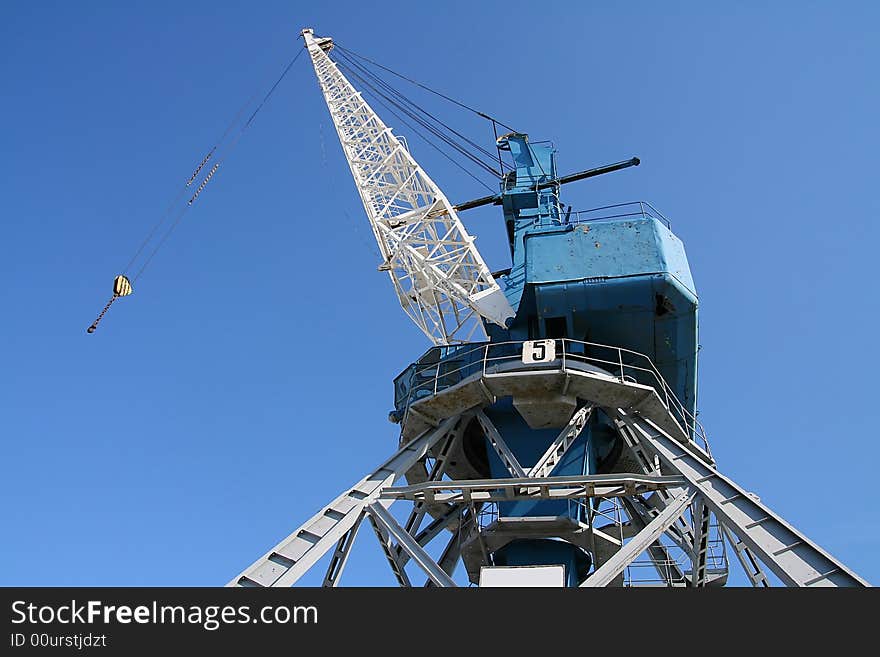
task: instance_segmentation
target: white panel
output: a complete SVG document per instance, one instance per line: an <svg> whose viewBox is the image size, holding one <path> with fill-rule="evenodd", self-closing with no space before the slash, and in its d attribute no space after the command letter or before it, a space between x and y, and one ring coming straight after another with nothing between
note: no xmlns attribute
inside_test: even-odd
<svg viewBox="0 0 880 657"><path fill-rule="evenodd" d="M561 565L543 566L482 567L480 572L479 587L563 587L565 580L565 567Z"/></svg>
<svg viewBox="0 0 880 657"><path fill-rule="evenodd" d="M497 286L490 287L470 296L471 305L484 317L496 324L503 327L506 325L507 320L514 317L514 313L503 291Z"/></svg>
<svg viewBox="0 0 880 657"><path fill-rule="evenodd" d="M541 340L527 341L523 342L522 361L525 364L550 362L556 359L555 346L555 340L550 339L546 340Z"/></svg>

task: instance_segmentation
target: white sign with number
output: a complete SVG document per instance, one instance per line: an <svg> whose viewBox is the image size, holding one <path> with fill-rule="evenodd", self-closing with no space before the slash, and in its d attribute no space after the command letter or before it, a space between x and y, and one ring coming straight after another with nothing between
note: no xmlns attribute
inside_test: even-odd
<svg viewBox="0 0 880 657"><path fill-rule="evenodd" d="M555 340L549 339L545 340L526 341L523 343L522 360L523 364L540 363L549 362L555 360L556 356L555 351Z"/></svg>

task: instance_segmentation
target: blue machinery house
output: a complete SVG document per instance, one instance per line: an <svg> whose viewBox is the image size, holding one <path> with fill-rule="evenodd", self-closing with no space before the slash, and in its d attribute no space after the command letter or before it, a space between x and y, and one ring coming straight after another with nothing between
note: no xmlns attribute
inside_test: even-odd
<svg viewBox="0 0 880 657"><path fill-rule="evenodd" d="M500 279L516 315L505 329L486 322L489 342L432 348L395 379L395 422L405 419L411 403L450 387L478 371L518 365L523 341L553 339L556 358L546 364L554 368L564 358L571 365L603 371L653 387L678 410L680 422L692 435L695 428L697 369L697 295L682 242L672 232L667 221L646 202L629 203L571 215L560 203L555 151L550 145L530 143L526 134L510 134L502 138L499 145L509 152L517 168L505 177L497 204L502 204L513 266ZM506 396L483 410L523 467L533 465L579 405L578 399L552 399L518 403ZM602 474L613 470L622 452L622 441L608 417L598 411L590 416L589 425L552 471L552 475ZM570 543L544 538L516 538L491 554L494 565L566 564L567 584L574 587L585 578L592 560L588 552ZM487 448L487 435L476 418L466 429L457 466L480 478L511 476L495 449ZM566 517L582 521L586 508L563 501L522 501L500 502L497 515L509 518Z"/></svg>

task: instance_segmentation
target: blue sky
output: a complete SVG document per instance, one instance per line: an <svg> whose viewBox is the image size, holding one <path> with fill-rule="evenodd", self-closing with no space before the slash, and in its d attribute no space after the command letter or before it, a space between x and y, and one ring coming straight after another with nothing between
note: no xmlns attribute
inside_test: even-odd
<svg viewBox="0 0 880 657"><path fill-rule="evenodd" d="M0 141L0 305L6 312L0 327L1 560L3 585L221 585L395 450L397 431L387 420L394 376L427 347L426 340L401 312L379 263L368 227L308 61L301 57L127 299L119 300L93 337L84 331L110 295L111 281L244 101L269 87L301 45L297 35L304 26L498 117L537 139L553 139L563 173L639 155L640 168L565 187L564 200L578 209L643 198L665 212L687 249L701 301L700 418L708 430L719 467L873 584L880 582L880 531L873 487L880 452L872 410L876 396L878 296L872 285L880 228L875 155L880 149L876 3L522 3L506 2L384 3L378 12L361 3L233 2L5 2L0 9L0 75L3 81ZM499 211L492 208L463 216L491 268L508 266ZM413 139L412 150L454 202L489 193ZM364 533L345 580L348 584L393 583L372 537ZM445 104L432 108L489 147L491 134L486 125Z"/></svg>

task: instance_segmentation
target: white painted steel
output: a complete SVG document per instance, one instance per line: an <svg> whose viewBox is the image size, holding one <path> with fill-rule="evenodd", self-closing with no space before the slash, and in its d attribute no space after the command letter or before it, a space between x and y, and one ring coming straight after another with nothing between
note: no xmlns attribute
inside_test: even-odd
<svg viewBox="0 0 880 657"><path fill-rule="evenodd" d="M404 311L434 343L439 345L470 341L476 336L485 336L479 316L503 327L514 312L447 198L413 158L404 144L391 131L339 70L326 53L332 46L332 40L315 38L311 29L302 32L322 91L384 262L379 269L387 270Z"/></svg>

